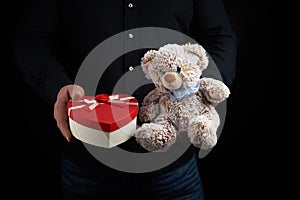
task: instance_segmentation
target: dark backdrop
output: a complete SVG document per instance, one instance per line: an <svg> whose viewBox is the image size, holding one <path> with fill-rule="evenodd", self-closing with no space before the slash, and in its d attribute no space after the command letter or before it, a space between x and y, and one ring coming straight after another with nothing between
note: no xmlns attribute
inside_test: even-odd
<svg viewBox="0 0 300 200"><path fill-rule="evenodd" d="M268 113L263 108L267 101L267 84L271 78L268 72L271 68L272 50L271 10L269 2L258 0L224 0L227 11L239 42L239 50L237 70L237 74L232 93L228 101L227 116L223 132L216 147L204 158L199 160L199 167L207 200L226 199L243 199L252 197L257 200L262 194L263 185L267 180L267 170L258 158L265 156L261 139L267 132L268 126L261 126L268 117ZM2 110L5 111L3 129L2 151L3 159L2 165L4 174L3 182L10 199L21 196L25 199L57 199L59 194L59 150L57 146L58 136L54 136L48 128L44 129L50 121L40 120L53 115L49 110L45 110L45 106L34 92L25 85L13 61L11 50L13 36L20 12L24 4L25 0L12 0L6 5L7 13L3 18L5 22L3 42L5 51L2 55L4 60L2 71ZM29 113L24 113L22 107L29 105L27 98L28 94L36 96L37 106ZM37 126L33 128L26 122L35 119ZM40 198L41 193L44 198ZM267 160L268 156L263 158Z"/></svg>

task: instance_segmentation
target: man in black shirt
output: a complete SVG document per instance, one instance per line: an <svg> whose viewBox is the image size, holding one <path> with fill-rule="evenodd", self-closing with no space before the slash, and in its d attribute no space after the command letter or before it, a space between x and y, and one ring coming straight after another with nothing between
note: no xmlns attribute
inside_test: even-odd
<svg viewBox="0 0 300 200"><path fill-rule="evenodd" d="M76 75L83 61L96 46L110 37L128 30L145 27L159 27L177 31L191 37L205 48L217 66L222 76L224 83L231 87L235 76L237 48L237 42L221 0L166 0L162 1L128 0L92 1L72 0L33 0L25 7L16 35L14 52L17 65L25 79L52 108L58 129L66 140L62 140L62 186L65 199L113 199L114 195L128 195L132 198L145 199L177 199L202 199L203 195L201 183L196 164L195 149L191 146L176 161L161 169L146 173L131 173L118 171L103 164L92 156L83 143L73 138L68 126L68 120L66 104L69 100L79 98L86 92L82 85L75 84ZM124 54L119 57L107 67L99 82L96 93L106 93L111 94L117 81L127 72L140 64L140 59L147 49L141 49ZM133 138L119 146L129 151L145 153L136 143ZM139 36L129 32L127 36L131 41L123 44L124 52ZM151 87L136 91L134 95L141 101Z"/></svg>

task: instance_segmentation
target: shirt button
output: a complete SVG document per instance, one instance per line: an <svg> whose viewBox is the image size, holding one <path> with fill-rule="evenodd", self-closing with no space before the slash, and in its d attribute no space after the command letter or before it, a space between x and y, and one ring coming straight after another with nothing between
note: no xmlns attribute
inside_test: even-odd
<svg viewBox="0 0 300 200"><path fill-rule="evenodd" d="M134 36L132 33L129 33L128 37L132 39Z"/></svg>
<svg viewBox="0 0 300 200"><path fill-rule="evenodd" d="M133 6L132 2L131 4L130 2L128 5L129 8L132 8Z"/></svg>
<svg viewBox="0 0 300 200"><path fill-rule="evenodd" d="M134 70L133 66L130 66L129 69L129 71L133 71Z"/></svg>

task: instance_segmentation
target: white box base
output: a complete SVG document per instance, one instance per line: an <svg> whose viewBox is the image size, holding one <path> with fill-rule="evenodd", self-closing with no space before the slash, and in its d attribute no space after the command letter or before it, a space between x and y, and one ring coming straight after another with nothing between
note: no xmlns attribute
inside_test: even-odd
<svg viewBox="0 0 300 200"><path fill-rule="evenodd" d="M101 147L111 148L128 140L129 139L133 136L136 129L136 118L135 118L130 122L121 128L115 131L111 132L106 132L99 130L90 128L82 125L69 118L69 121L70 129L74 137L78 138L77 139L86 143Z"/></svg>

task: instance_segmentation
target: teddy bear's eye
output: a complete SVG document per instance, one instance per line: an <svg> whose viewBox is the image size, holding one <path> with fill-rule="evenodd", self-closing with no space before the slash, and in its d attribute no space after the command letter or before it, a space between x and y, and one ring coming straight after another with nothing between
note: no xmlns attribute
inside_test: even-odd
<svg viewBox="0 0 300 200"><path fill-rule="evenodd" d="M181 68L179 67L177 67L177 72L180 73L181 72Z"/></svg>

